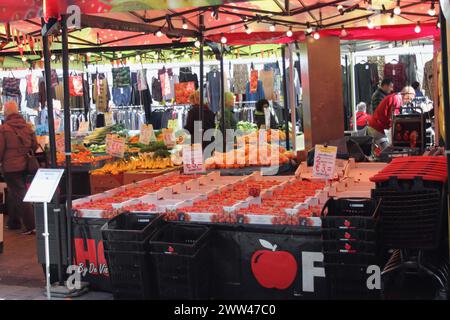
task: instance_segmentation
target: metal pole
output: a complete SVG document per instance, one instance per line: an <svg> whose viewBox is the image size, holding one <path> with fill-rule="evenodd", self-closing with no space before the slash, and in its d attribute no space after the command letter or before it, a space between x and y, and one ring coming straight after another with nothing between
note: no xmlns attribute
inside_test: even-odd
<svg viewBox="0 0 450 320"><path fill-rule="evenodd" d="M47 299L49 300L51 299L50 280L50 261L49 242L48 221L48 205L47 203L43 203L44 209L44 234L43 234L45 242L45 253L46 275L46 289Z"/></svg>
<svg viewBox="0 0 450 320"><path fill-rule="evenodd" d="M199 18L200 38L199 37L200 45L199 49L200 71L199 88L200 100L199 107L200 107L199 114L199 118L201 122L203 119L204 97L204 45L204 41L203 32L205 27L204 22L204 16L200 14ZM202 128L200 132L201 136L200 135L201 139L200 142L203 142L203 132L204 128Z"/></svg>
<svg viewBox="0 0 450 320"><path fill-rule="evenodd" d="M225 91L224 80L224 63L223 61L224 47L222 43L221 47L220 60L220 74L221 78L220 83L221 87L220 90L221 104L221 122L223 133L222 131L223 137L223 152L226 152L226 138L225 117L225 94L224 89Z"/></svg>
<svg viewBox="0 0 450 320"><path fill-rule="evenodd" d="M69 74L69 56L68 41L67 18L65 15L62 21L62 53L63 75L64 97L64 123L65 145L66 177L66 206L67 228L67 253L68 265L72 264L72 244L71 240L72 236L71 228L72 192L72 177L71 154L71 122L70 105Z"/></svg>
<svg viewBox="0 0 450 320"><path fill-rule="evenodd" d="M54 168L56 167L56 152L55 129L54 122L53 103L51 91L52 86L51 81L51 66L50 51L48 39L48 35L43 35L43 50L44 60L45 80L46 96L48 117L49 137L50 151L50 155L51 167ZM44 26L45 22L42 18L42 25Z"/></svg>
<svg viewBox="0 0 450 320"><path fill-rule="evenodd" d="M285 124L286 142L286 149L290 151L290 145L289 126L289 118L288 103L287 86L286 65L285 47L281 45L281 50L283 74L283 93L284 115Z"/></svg>
<svg viewBox="0 0 450 320"><path fill-rule="evenodd" d="M357 125L355 108L356 104L356 100L355 85L354 81L355 77L354 67L356 58L355 57L351 51L350 54L350 59L351 63L350 68L350 83L349 81L350 89L352 94L351 95L350 107L352 112L353 122L353 131L357 131Z"/></svg>
<svg viewBox="0 0 450 320"><path fill-rule="evenodd" d="M443 95L444 122L445 134L445 152L447 160L447 169L450 173L450 108L449 79L448 47L447 44L447 25L445 17L441 9L439 13L441 28L440 26L441 41L442 79L443 91L442 89ZM448 188L450 191L450 179L448 179ZM449 221L449 234L450 236L450 218ZM447 200L449 203L448 195L447 193ZM450 216L450 211L446 213Z"/></svg>
<svg viewBox="0 0 450 320"><path fill-rule="evenodd" d="M292 44L289 44L287 48L288 48L289 56L289 66L290 88L289 87L290 102L291 119L292 125L292 147L295 152L297 150L296 145L296 101L294 77L294 64L292 50Z"/></svg>
<svg viewBox="0 0 450 320"><path fill-rule="evenodd" d="M349 94L349 88L348 83L349 85L348 60L348 56L346 53L345 58L345 69L344 73L345 75L345 79L347 83L345 95L346 95L346 99L347 105L345 106L344 104L344 111L345 117L344 130L348 130L349 129L349 125L348 112L351 107L350 105Z"/></svg>

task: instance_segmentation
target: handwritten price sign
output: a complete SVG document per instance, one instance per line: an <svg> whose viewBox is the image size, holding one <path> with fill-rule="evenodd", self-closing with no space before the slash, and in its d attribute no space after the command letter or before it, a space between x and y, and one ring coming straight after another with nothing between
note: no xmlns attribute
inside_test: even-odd
<svg viewBox="0 0 450 320"><path fill-rule="evenodd" d="M80 122L79 129L78 127L77 135L82 135L87 133L89 128L89 122L85 121L81 121L83 122Z"/></svg>
<svg viewBox="0 0 450 320"><path fill-rule="evenodd" d="M176 144L174 133L173 129L169 128L170 129L162 129L163 140L167 147L171 148L175 146Z"/></svg>
<svg viewBox="0 0 450 320"><path fill-rule="evenodd" d="M151 125L144 125L141 127L139 139L139 143L147 145L152 141L155 141L156 139L153 128L154 127L150 124Z"/></svg>
<svg viewBox="0 0 450 320"><path fill-rule="evenodd" d="M184 173L187 174L203 173L205 171L203 161L203 157L202 146L199 144L195 144L191 146L189 145L183 145L183 165Z"/></svg>
<svg viewBox="0 0 450 320"><path fill-rule="evenodd" d="M337 147L331 146L315 145L315 152L313 170L313 177L324 179L328 180L333 179L334 175L337 151Z"/></svg>
<svg viewBox="0 0 450 320"><path fill-rule="evenodd" d="M125 138L118 137L117 135L108 135L106 138L106 152L110 155L114 157L123 158L125 151Z"/></svg>

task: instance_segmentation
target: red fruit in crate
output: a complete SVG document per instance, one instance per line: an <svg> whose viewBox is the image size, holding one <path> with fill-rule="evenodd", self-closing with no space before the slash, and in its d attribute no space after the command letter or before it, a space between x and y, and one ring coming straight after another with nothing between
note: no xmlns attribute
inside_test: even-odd
<svg viewBox="0 0 450 320"><path fill-rule="evenodd" d="M351 235L347 232L345 232L344 236L346 239L350 239L351 237Z"/></svg>
<svg viewBox="0 0 450 320"><path fill-rule="evenodd" d="M345 247L346 250L351 250L352 247L351 246L349 243L346 243L344 247Z"/></svg>
<svg viewBox="0 0 450 320"><path fill-rule="evenodd" d="M288 289L294 281L296 277L298 268L296 259L290 252L284 251L275 251L277 246L272 244L267 241L260 239L261 245L270 250L257 250L252 256L251 263L251 267L253 274L260 285L265 288L275 288L281 290Z"/></svg>
<svg viewBox="0 0 450 320"><path fill-rule="evenodd" d="M346 227L350 227L351 226L351 222L347 220L346 221L345 219L344 224Z"/></svg>
<svg viewBox="0 0 450 320"><path fill-rule="evenodd" d="M405 141L409 141L409 138L410 134L409 130L406 130L404 134L403 135L403 140Z"/></svg>

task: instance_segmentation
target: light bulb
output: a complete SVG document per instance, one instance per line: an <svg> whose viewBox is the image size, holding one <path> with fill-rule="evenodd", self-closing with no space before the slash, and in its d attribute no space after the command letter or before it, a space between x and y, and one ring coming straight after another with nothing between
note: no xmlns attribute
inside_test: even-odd
<svg viewBox="0 0 450 320"><path fill-rule="evenodd" d="M289 29L286 33L286 34L288 37L292 37L293 35L293 33L291 29Z"/></svg>
<svg viewBox="0 0 450 320"><path fill-rule="evenodd" d="M252 31L246 24L245 26L245 31L249 36L252 32Z"/></svg>
<svg viewBox="0 0 450 320"><path fill-rule="evenodd" d="M122 53L119 52L117 55L118 58L122 58Z"/></svg>
<svg viewBox="0 0 450 320"><path fill-rule="evenodd" d="M348 34L343 24L341 27L342 31L341 29L341 35L342 37L346 37Z"/></svg>
<svg viewBox="0 0 450 320"><path fill-rule="evenodd" d="M91 52L87 52L86 54L88 58L89 57L91 56Z"/></svg>
<svg viewBox="0 0 450 320"><path fill-rule="evenodd" d="M162 34L161 30L159 30L156 32L156 36L158 37L162 37L163 34Z"/></svg>
<svg viewBox="0 0 450 320"><path fill-rule="evenodd" d="M226 44L227 42L227 38L224 36L222 36L220 40L222 44Z"/></svg>
<svg viewBox="0 0 450 320"><path fill-rule="evenodd" d="M199 48L200 46L201 45L199 40L196 40L194 43L195 47Z"/></svg>
<svg viewBox="0 0 450 320"><path fill-rule="evenodd" d="M70 61L74 61L75 60L75 56L71 55L73 56L70 56L69 60L70 58Z"/></svg>
<svg viewBox="0 0 450 320"><path fill-rule="evenodd" d="M368 29L373 29L374 27L374 26L371 20L369 18L368 21L367 25Z"/></svg>
<svg viewBox="0 0 450 320"><path fill-rule="evenodd" d="M141 60L141 56L140 55L136 55L135 59L137 60L135 61L140 61Z"/></svg>
<svg viewBox="0 0 450 320"><path fill-rule="evenodd" d="M309 26L306 30L306 32L310 34L311 32L312 34L313 29L310 27Z"/></svg>
<svg viewBox="0 0 450 320"><path fill-rule="evenodd" d="M337 8L338 12L339 11L343 10L343 6L342 5L338 5Z"/></svg>
<svg viewBox="0 0 450 320"><path fill-rule="evenodd" d="M437 28L440 28L441 26L440 22L437 22Z"/></svg>
<svg viewBox="0 0 450 320"><path fill-rule="evenodd" d="M400 15L401 14L401 10L400 6L396 6L393 11L395 13L393 14Z"/></svg>
<svg viewBox="0 0 450 320"><path fill-rule="evenodd" d="M389 43L388 47L391 48L395 47L394 46L393 43Z"/></svg>
<svg viewBox="0 0 450 320"><path fill-rule="evenodd" d="M185 20L183 20L182 29L186 29L185 30L189 27L188 26Z"/></svg>
<svg viewBox="0 0 450 320"><path fill-rule="evenodd" d="M316 31L313 36L313 37L315 40L319 40L320 38L320 34Z"/></svg>
<svg viewBox="0 0 450 320"><path fill-rule="evenodd" d="M24 56L20 59L24 62L28 61L26 60L28 59Z"/></svg>
<svg viewBox="0 0 450 320"><path fill-rule="evenodd" d="M51 60L53 60L53 62L56 58L56 57L53 53L51 56Z"/></svg>
<svg viewBox="0 0 450 320"><path fill-rule="evenodd" d="M269 29L272 33L273 32L276 30L275 24L271 25L270 25Z"/></svg>
<svg viewBox="0 0 450 320"><path fill-rule="evenodd" d="M428 11L428 15L433 16L437 15L436 14L436 11L434 7L430 8Z"/></svg>
<svg viewBox="0 0 450 320"><path fill-rule="evenodd" d="M418 23L414 29L415 33L420 33L421 32L421 28L419 24Z"/></svg>

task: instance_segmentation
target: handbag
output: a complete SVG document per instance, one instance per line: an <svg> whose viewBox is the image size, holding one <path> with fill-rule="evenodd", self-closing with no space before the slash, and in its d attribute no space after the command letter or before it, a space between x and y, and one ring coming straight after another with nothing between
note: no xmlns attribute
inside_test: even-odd
<svg viewBox="0 0 450 320"><path fill-rule="evenodd" d="M26 170L28 174L33 175L37 172L40 167L40 164L35 154L34 149L33 151L31 147L29 151L26 155ZM12 127L8 125L12 130L15 134L23 146L25 144L22 138Z"/></svg>

